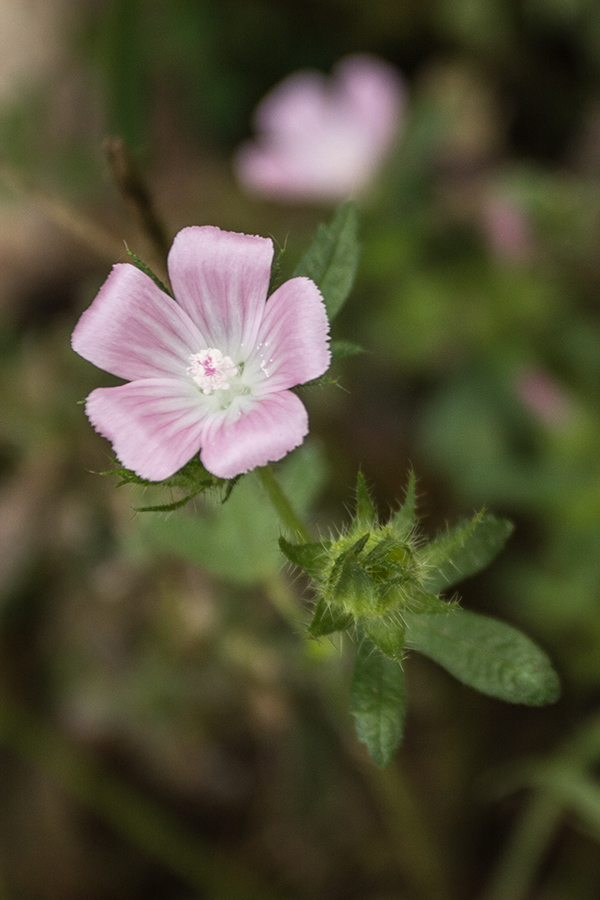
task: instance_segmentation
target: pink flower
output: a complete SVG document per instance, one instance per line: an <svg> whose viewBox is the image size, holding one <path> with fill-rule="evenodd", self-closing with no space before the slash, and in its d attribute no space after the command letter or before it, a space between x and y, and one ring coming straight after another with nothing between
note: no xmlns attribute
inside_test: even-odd
<svg viewBox="0 0 600 900"><path fill-rule="evenodd" d="M531 257L534 243L530 225L525 212L521 205L507 196L498 194L487 197L482 212L482 225L490 247L497 259L506 262L522 262Z"/></svg>
<svg viewBox="0 0 600 900"><path fill-rule="evenodd" d="M310 70L294 73L270 91L260 103L255 113L254 123L259 134L258 143L248 142L239 148L234 164L240 181L247 190L267 197L297 201L336 202L364 189L373 178L393 143L398 130L403 103L403 84L398 72L388 63L368 55L352 55L337 64L330 81L319 72Z"/></svg>
<svg viewBox="0 0 600 900"><path fill-rule="evenodd" d="M524 406L542 423L552 427L556 427L567 423L574 413L574 405L565 388L548 373L541 369L532 366L523 370L519 375L516 383L517 393Z"/></svg>
<svg viewBox="0 0 600 900"><path fill-rule="evenodd" d="M168 258L169 275L177 302L162 291L150 278L131 264L116 265L88 310L83 313L72 335L74 351L103 369L130 382L121 386L95 389L87 398L86 413L96 430L111 441L120 463L147 480L160 481L172 475L197 453L207 470L219 477L230 478L281 458L301 443L308 431L308 416L302 401L289 389L322 375L329 366L328 321L320 291L309 278L290 278L266 300L274 245L266 238L223 231L213 226L183 228L176 236Z"/></svg>

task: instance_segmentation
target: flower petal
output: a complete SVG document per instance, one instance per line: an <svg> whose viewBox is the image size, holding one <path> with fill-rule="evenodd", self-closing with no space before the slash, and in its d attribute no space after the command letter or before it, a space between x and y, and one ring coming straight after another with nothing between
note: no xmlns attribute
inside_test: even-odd
<svg viewBox="0 0 600 900"><path fill-rule="evenodd" d="M404 96L402 79L394 67L382 60L367 54L356 54L341 60L330 79L310 70L294 73L272 89L258 105L254 118L257 140L245 142L238 150L234 159L234 167L240 183L248 190L257 194L292 201L329 201L346 198L367 188L390 147L398 130Z"/></svg>
<svg viewBox="0 0 600 900"><path fill-rule="evenodd" d="M329 323L321 294L314 282L306 277L297 277L284 282L271 296L267 303L265 316L258 334L256 347L244 370L245 378L256 396L284 390L311 380L323 374L329 366L331 355L329 349Z"/></svg>
<svg viewBox="0 0 600 900"><path fill-rule="evenodd" d="M280 459L293 449L301 444L308 431L308 414L303 404L296 395L287 391L261 397L254 407L235 420L224 419L218 423L214 418L205 430L200 458L206 469L221 478L231 478L255 468Z"/></svg>
<svg viewBox="0 0 600 900"><path fill-rule="evenodd" d="M333 73L335 80L338 103L345 102L352 111L357 129L364 134L366 145L374 158L385 152L393 140L398 129L405 101L404 82L396 68L383 60L368 54L354 54L343 59L335 68Z"/></svg>
<svg viewBox="0 0 600 900"><path fill-rule="evenodd" d="M269 284L273 245L270 239L224 231L214 226L192 226L183 229L176 236L169 254L168 265L171 282L178 301L207 339L207 346L216 348L233 359L236 364L245 360L254 345L262 317Z"/></svg>
<svg viewBox="0 0 600 900"><path fill-rule="evenodd" d="M253 123L257 131L269 133L279 139L293 140L303 137L307 132L327 125L328 106L326 101L327 83L325 76L313 70L302 70L293 73L278 84L266 94L257 107L253 117Z"/></svg>
<svg viewBox="0 0 600 900"><path fill-rule="evenodd" d="M209 413L195 385L169 378L149 378L110 388L98 388L89 395L86 406L86 412L94 428L111 442L116 455L123 465L145 479L159 481L169 477L191 459L200 449L203 420Z"/></svg>
<svg viewBox="0 0 600 900"><path fill-rule="evenodd" d="M116 264L91 306L83 313L73 332L72 347L80 355L107 372L129 380L166 375L184 376L189 360L189 356L205 344L201 334L185 312L146 275L131 264Z"/></svg>

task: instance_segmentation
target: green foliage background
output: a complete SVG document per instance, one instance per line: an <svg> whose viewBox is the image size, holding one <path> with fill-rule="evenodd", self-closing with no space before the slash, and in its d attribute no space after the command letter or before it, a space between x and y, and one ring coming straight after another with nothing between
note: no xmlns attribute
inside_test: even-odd
<svg viewBox="0 0 600 900"><path fill-rule="evenodd" d="M0 352L0 668L3 710L0 720L0 894L3 898L266 897L390 900L476 897L485 900L594 900L600 878L599 726L600 654L600 180L600 8L594 0L430 0L315 0L301 5L280 0L106 0L91 4L64 1L54 36L58 59L42 78L22 76L0 104L1 211ZM359 209L362 252L354 292L335 323L335 337L360 344L366 352L337 362L340 387L316 385L302 393L311 413L311 441L277 471L317 535L342 525L360 467L385 519L403 495L407 469L416 470L423 530L431 534L483 507L516 523L507 548L490 569L460 587L464 607L520 627L546 650L561 674L564 697L551 709L523 709L472 693L416 653L404 662L410 703L402 751L389 771L375 771L354 738L348 704L353 643L307 641L301 626L311 602L308 586L277 554L278 527L256 483L240 482L223 508L200 501L170 514L135 514L134 508L166 501L149 489L121 487L90 473L109 469L109 447L92 432L77 401L108 378L71 354L67 338L126 244L154 265L152 243L112 180L101 146L107 134L125 138L169 235L192 222L270 235L284 252L281 275L291 276L320 222L331 220L333 209L259 202L246 195L231 173L232 152L251 132L251 110L269 87L298 67L330 69L340 57L357 50L378 53L399 67L407 81L407 110L399 144ZM500 209L509 225L506 243L494 237L490 222ZM58 213L65 201L82 218L80 230Z"/></svg>

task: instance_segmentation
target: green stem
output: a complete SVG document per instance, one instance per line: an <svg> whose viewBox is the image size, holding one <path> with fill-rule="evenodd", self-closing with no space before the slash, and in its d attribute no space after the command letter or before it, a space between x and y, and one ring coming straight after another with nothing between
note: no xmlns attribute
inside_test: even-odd
<svg viewBox="0 0 600 900"><path fill-rule="evenodd" d="M384 814L393 843L395 855L418 897L424 900L438 900L452 896L451 881L448 862L424 817L411 785L401 768L397 764L382 770L370 765L365 774Z"/></svg>
<svg viewBox="0 0 600 900"><path fill-rule="evenodd" d="M542 793L536 793L529 802L521 818L513 832L500 864L494 874L482 900L522 900L529 895L530 888L554 834L561 816L561 806L556 800Z"/></svg>
<svg viewBox="0 0 600 900"><path fill-rule="evenodd" d="M255 470L257 476L268 496L283 526L295 537L305 542L311 542L311 536L304 524L294 511L286 495L273 474L271 468L267 466Z"/></svg>
<svg viewBox="0 0 600 900"><path fill-rule="evenodd" d="M203 842L198 836L190 834L179 821L146 796L109 774L79 751L60 735L38 721L32 714L0 697L0 742L47 773L69 793L143 851L178 876L195 891L213 900L231 900L242 897L246 900L282 900L282 896L260 882L226 853Z"/></svg>

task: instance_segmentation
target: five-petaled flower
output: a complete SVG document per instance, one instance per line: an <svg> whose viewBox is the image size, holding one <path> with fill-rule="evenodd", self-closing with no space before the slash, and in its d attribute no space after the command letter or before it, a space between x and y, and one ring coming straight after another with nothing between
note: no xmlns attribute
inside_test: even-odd
<svg viewBox="0 0 600 900"><path fill-rule="evenodd" d="M235 159L235 167L240 183L248 190L269 198L309 202L335 202L360 192L369 185L389 150L398 132L403 105L404 89L401 77L394 67L380 59L366 54L355 54L344 59L336 66L330 80L317 71L306 70L293 73L269 92L257 107L254 118L258 139L241 145Z"/></svg>
<svg viewBox="0 0 600 900"><path fill-rule="evenodd" d="M175 301L139 269L128 263L116 265L90 307L83 313L72 335L72 345L76 352L99 367L130 382L119 386L94 389L87 399L86 412L96 430L111 441L121 464L147 480L162 481L175 473L197 453L206 469L218 477L229 478L279 459L301 443L308 431L308 415L302 401L289 389L321 376L329 366L328 321L321 294L314 282L301 276L286 281L267 299L274 244L267 238L223 231L213 226L186 227L177 234L167 260Z"/></svg>

